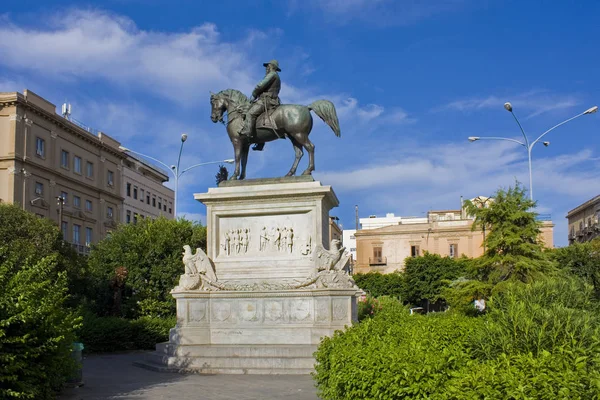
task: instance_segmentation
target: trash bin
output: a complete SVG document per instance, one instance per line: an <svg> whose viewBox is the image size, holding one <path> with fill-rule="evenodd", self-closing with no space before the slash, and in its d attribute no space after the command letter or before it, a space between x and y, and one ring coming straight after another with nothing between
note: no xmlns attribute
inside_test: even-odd
<svg viewBox="0 0 600 400"><path fill-rule="evenodd" d="M83 343L73 343L71 356L77 364L77 368L74 373L72 377L67 381L67 385L72 387L76 387L83 386L84 382L83 381L83 375L82 352L84 348Z"/></svg>

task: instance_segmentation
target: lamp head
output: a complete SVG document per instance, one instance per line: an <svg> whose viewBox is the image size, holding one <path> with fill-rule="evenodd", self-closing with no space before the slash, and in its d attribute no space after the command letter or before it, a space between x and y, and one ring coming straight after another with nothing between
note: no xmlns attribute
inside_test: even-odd
<svg viewBox="0 0 600 400"><path fill-rule="evenodd" d="M171 165L170 168L175 171L176 170L176 166L175 165Z"/></svg>
<svg viewBox="0 0 600 400"><path fill-rule="evenodd" d="M131 150L123 146L119 146L119 150L124 151L122 152L127 152Z"/></svg>
<svg viewBox="0 0 600 400"><path fill-rule="evenodd" d="M184 134L181 135L181 141L184 142L187 140L188 136L188 135L184 133Z"/></svg>
<svg viewBox="0 0 600 400"><path fill-rule="evenodd" d="M471 143L472 142L476 141L480 139L480 137L476 137L472 136L470 137L468 137L468 139Z"/></svg>
<svg viewBox="0 0 600 400"><path fill-rule="evenodd" d="M224 162L230 164L232 164L236 161L233 159L227 159L222 162Z"/></svg>
<svg viewBox="0 0 600 400"><path fill-rule="evenodd" d="M594 113L598 111L598 106L594 106L590 108L583 113L585 114L590 114Z"/></svg>
<svg viewBox="0 0 600 400"><path fill-rule="evenodd" d="M504 105L504 107L507 111L512 112L512 106L510 102L506 102Z"/></svg>
<svg viewBox="0 0 600 400"><path fill-rule="evenodd" d="M547 147L550 145L550 142L548 141L544 141L543 144L546 148Z"/></svg>

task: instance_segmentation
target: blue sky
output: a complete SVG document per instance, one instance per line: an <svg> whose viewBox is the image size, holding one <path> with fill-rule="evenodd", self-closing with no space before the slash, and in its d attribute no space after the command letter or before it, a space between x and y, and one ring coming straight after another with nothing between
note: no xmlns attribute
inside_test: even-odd
<svg viewBox="0 0 600 400"><path fill-rule="evenodd" d="M235 87L248 94L264 74L262 63L276 57L281 64L282 102L306 104L321 97L336 103L343 136L339 139L316 117L311 139L316 144L316 179L334 188L341 205L332 211L348 229L354 227L354 205L358 203L361 217L372 214L423 215L430 209L458 208L460 196L490 195L498 188L514 184L516 178L528 186L527 154L524 148L507 142L485 141L468 143L467 136L500 136L520 139L520 130L502 104L510 100L531 140L557 123L600 103L597 69L600 2L428 0L383 0L181 1L135 0L89 1L7 1L0 8L0 91L21 91L28 88L60 106L66 99L73 105L73 117L116 138L126 146L173 164L176 160L181 132L188 134L181 166L233 157L233 150L222 125L210 122L209 93ZM555 245L567 244L566 212L598 193L600 113L583 116L550 133L545 139L551 141L550 147L536 146L533 151L533 189L540 213L551 213L555 224ZM248 178L283 176L295 158L291 142L280 140L250 154ZM206 208L192 197L214 185L215 164L192 170L180 180L179 213L203 221ZM306 155L298 170L306 168Z"/></svg>

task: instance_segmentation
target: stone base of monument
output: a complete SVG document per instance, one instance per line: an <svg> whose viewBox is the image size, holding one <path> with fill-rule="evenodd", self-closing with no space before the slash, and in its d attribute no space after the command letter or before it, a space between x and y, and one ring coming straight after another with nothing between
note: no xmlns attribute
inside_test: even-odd
<svg viewBox="0 0 600 400"><path fill-rule="evenodd" d="M162 371L235 374L307 374L313 371L314 361L313 354L322 338L351 325L356 319L355 289L306 289L246 292L230 291L207 292L181 291L172 293L177 300L178 325L170 331L169 342L157 345L156 351L142 366Z"/></svg>
<svg viewBox="0 0 600 400"><path fill-rule="evenodd" d="M350 256L336 239L329 244L329 210L339 204L330 186L323 186L310 176L238 182L225 182L203 194L196 194L195 198L207 205L207 253L198 248L195 255L187 245L183 257L185 273L172 293L177 303L177 326L170 331L169 342L157 345L156 353L138 365L160 371L237 374L308 374L314 370L314 354L321 339L357 321L356 294L358 289L344 269Z"/></svg>

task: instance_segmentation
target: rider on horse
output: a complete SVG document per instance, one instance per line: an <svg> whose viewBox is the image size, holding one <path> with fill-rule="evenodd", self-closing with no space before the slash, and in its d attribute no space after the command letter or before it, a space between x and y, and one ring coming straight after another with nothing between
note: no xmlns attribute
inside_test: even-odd
<svg viewBox="0 0 600 400"><path fill-rule="evenodd" d="M280 77L277 72L281 71L277 60L272 60L267 63L262 64L266 67L266 73L265 77L254 89L252 95L252 105L245 114L245 123L239 134L247 136L251 139L255 134L255 125L257 117L263 113L280 105L280 100L278 96L280 91L281 85ZM253 150L262 151L264 147L264 142L254 145Z"/></svg>

